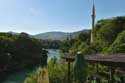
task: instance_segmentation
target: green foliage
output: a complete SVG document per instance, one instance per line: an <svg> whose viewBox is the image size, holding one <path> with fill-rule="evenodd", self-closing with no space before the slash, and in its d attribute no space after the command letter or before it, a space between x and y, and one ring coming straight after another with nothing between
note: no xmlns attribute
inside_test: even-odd
<svg viewBox="0 0 125 83"><path fill-rule="evenodd" d="M79 83L84 83L86 81L87 73L87 65L83 55L79 54L76 56L76 60L74 66L74 80Z"/></svg>
<svg viewBox="0 0 125 83"><path fill-rule="evenodd" d="M75 56L76 55L78 51L80 51L84 54L94 54L99 53L102 49L102 47L95 43L87 44L83 42L80 43L75 45L77 45L77 47L71 47L73 48L69 49L69 53L70 55L74 55Z"/></svg>
<svg viewBox="0 0 125 83"><path fill-rule="evenodd" d="M105 46L103 47L107 46L107 47L114 42L114 41L118 34L124 30L125 30L125 17L123 16L119 17L117 17L110 19L106 19L98 21L94 29L95 41L101 43L99 44Z"/></svg>
<svg viewBox="0 0 125 83"><path fill-rule="evenodd" d="M43 56L42 53L43 55L42 48L42 44L39 40L32 38L29 37L28 34L24 33L22 33L19 35L13 35L9 33L0 33L0 66L1 70L3 68L7 68L5 69L10 70L17 69L27 67L41 64L42 60L43 61L45 62L46 60L47 59L43 57L43 59L42 56ZM44 65L46 64L42 64L42 66Z"/></svg>
<svg viewBox="0 0 125 83"><path fill-rule="evenodd" d="M49 66L53 66L57 63L57 59L55 55L52 59L51 57L51 60L49 62Z"/></svg>
<svg viewBox="0 0 125 83"><path fill-rule="evenodd" d="M115 45L113 44L119 34L120 33L125 30L125 16L118 16L120 17L116 17L108 19L104 19L97 21L96 25L93 30L94 40L94 42L92 43L90 43L90 31L86 32L83 32L79 34L79 36L74 39L76 41L71 42L71 40L68 40L64 43L66 44L61 47L66 49L66 52L69 52L70 55L74 55L75 57L75 54L78 52L76 51L80 51L84 53L85 54L89 54L104 53L110 53L108 52L107 51L108 47L110 52L110 50L113 51L114 49L114 53L119 53L124 51L124 44L121 43L123 42L120 42L121 44L113 46ZM123 40L118 40L121 41Z"/></svg>
<svg viewBox="0 0 125 83"><path fill-rule="evenodd" d="M33 74L31 75L25 79L24 83L37 83L37 77L38 79L37 74Z"/></svg>
<svg viewBox="0 0 125 83"><path fill-rule="evenodd" d="M125 53L125 31L123 31L123 32L119 34L115 41L113 43L109 48L107 51L107 53Z"/></svg>
<svg viewBox="0 0 125 83"><path fill-rule="evenodd" d="M90 31L86 32L83 32L79 34L79 36L74 39L76 41L71 42L71 40L68 40L64 43L66 44L61 47L66 48L68 47L68 49L66 49L66 52L68 52L70 56L71 55L75 56L78 51L80 51L84 54L83 55L89 54L88 55L100 53L108 53L106 54L113 53L125 53L125 16L118 16L120 17L116 17L108 19L104 19L97 21L96 25L93 30L94 40L94 42L92 43L90 43ZM82 75L81 71L78 69L81 69L78 67L83 67L83 65L76 67L77 73L77 74L75 74L76 79L78 76ZM92 70L91 68L94 68L90 66L88 69L89 74L94 73L91 71L95 71L95 69ZM100 71L107 71L107 68L103 67L102 66ZM78 80L79 79L74 80L77 82ZM79 66L80 64L82 62L79 62ZM79 73L78 71L80 71L80 73ZM80 74L78 75L77 75L78 73Z"/></svg>
<svg viewBox="0 0 125 83"><path fill-rule="evenodd" d="M75 39L71 39L69 40L64 40L61 45L60 48L64 54L65 53L68 52L70 48L74 45L75 42L76 44L77 40Z"/></svg>
<svg viewBox="0 0 125 83"><path fill-rule="evenodd" d="M11 58L10 53L11 53L13 48L14 48L13 45L13 40L12 39L8 37L0 36L0 64L2 65L6 65L8 62L9 64L9 62Z"/></svg>
<svg viewBox="0 0 125 83"><path fill-rule="evenodd" d="M38 70L28 75L28 76L24 81L24 83L43 83L43 81L47 81L47 83L49 79L47 74L46 75L44 79L42 79L43 77L41 76L45 73L47 73L47 71L47 69L43 67L39 67Z"/></svg>
<svg viewBox="0 0 125 83"><path fill-rule="evenodd" d="M42 47L48 49L59 49L62 42L58 40L40 40L41 44L42 42Z"/></svg>
<svg viewBox="0 0 125 83"><path fill-rule="evenodd" d="M120 33L112 45L115 46L116 45L125 43L125 31L124 31Z"/></svg>
<svg viewBox="0 0 125 83"><path fill-rule="evenodd" d="M68 52L68 51L71 46L69 41L67 40L66 40L62 42L61 47L62 52Z"/></svg>
<svg viewBox="0 0 125 83"><path fill-rule="evenodd" d="M81 50L83 54L91 54L89 55L94 54L95 54L100 52L102 48L97 44L91 43L93 44L88 45L84 48L82 49L84 50Z"/></svg>
<svg viewBox="0 0 125 83"><path fill-rule="evenodd" d="M82 42L89 42L90 40L90 32L81 32L78 36L78 40Z"/></svg>
<svg viewBox="0 0 125 83"><path fill-rule="evenodd" d="M67 67L67 63L63 62L57 62L57 61L56 57L54 57L49 61L48 65L48 69L49 75L50 83L67 83L67 77L68 79L67 73L67 69L68 71ZM71 78L70 76L72 82L74 80L72 79L73 73L73 65L72 63L70 68L71 68L70 72L71 70Z"/></svg>
<svg viewBox="0 0 125 83"><path fill-rule="evenodd" d="M55 57L53 58L49 61L48 66L49 77L50 83L66 83L67 81L67 67L66 63L60 64L62 63L59 63L55 60L57 60Z"/></svg>
<svg viewBox="0 0 125 83"><path fill-rule="evenodd" d="M57 59L58 58L54 57L49 61L48 65L47 69L48 68L49 82L52 83L66 83L67 81L67 64L65 63L59 63L58 64ZM31 74L25 79L24 83L38 83L38 79L40 75L41 77L40 73L41 71L42 73L43 69L41 66L37 71ZM41 82L42 83L42 79Z"/></svg>
<svg viewBox="0 0 125 83"><path fill-rule="evenodd" d="M87 47L88 45L85 43L81 43L78 48L79 51L84 50L82 49Z"/></svg>

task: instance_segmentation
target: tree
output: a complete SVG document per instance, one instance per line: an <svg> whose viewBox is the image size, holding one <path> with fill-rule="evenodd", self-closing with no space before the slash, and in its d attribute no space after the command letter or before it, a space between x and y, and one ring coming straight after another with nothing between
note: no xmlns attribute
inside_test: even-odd
<svg viewBox="0 0 125 83"><path fill-rule="evenodd" d="M94 29L94 33L96 34L94 34L96 39L95 40L95 41L100 43L100 45L102 45L104 47L109 47L109 45L113 43L115 39L118 35L120 33L124 30L125 30L125 17L123 16L118 16L120 17L116 17L109 19L107 19L99 20L96 25Z"/></svg>
<svg viewBox="0 0 125 83"><path fill-rule="evenodd" d="M67 64L65 63L59 63L58 64L57 59L58 58L54 57L51 59L50 60L48 64L48 70L50 83L66 83L67 81Z"/></svg>
<svg viewBox="0 0 125 83"><path fill-rule="evenodd" d="M87 70L86 72L87 68L87 65L83 55L80 53L78 53L76 57L76 60L74 66L74 78L75 82L82 83L84 83L86 80L87 74Z"/></svg>
<svg viewBox="0 0 125 83"><path fill-rule="evenodd" d="M81 32L78 36L78 40L82 41L83 42L90 42L90 32Z"/></svg>
<svg viewBox="0 0 125 83"><path fill-rule="evenodd" d="M0 36L0 64L2 65L6 65L10 64L12 54L13 50L13 39L10 38L5 36Z"/></svg>
<svg viewBox="0 0 125 83"><path fill-rule="evenodd" d="M125 53L125 31L121 32L113 43L109 48L107 51L107 53Z"/></svg>
<svg viewBox="0 0 125 83"><path fill-rule="evenodd" d="M71 45L69 40L64 40L66 41L63 41L61 45L61 49L64 53L67 52L68 52L69 48L70 50Z"/></svg>
<svg viewBox="0 0 125 83"><path fill-rule="evenodd" d="M7 68L8 70L11 69L10 70L18 68L27 67L37 65L43 64L40 66L44 66L42 65L48 62L45 62L47 58L41 56L45 56L43 54L42 47L43 49L42 44L39 40L32 38L29 37L28 34L24 33L18 34L20 35L15 35L8 33L0 33L0 68L2 67L3 69L3 65L5 68L6 66L10 68Z"/></svg>

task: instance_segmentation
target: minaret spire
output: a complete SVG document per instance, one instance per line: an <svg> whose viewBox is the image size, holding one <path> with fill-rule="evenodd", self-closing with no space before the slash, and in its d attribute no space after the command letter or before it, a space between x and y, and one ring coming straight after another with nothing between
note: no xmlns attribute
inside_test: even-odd
<svg viewBox="0 0 125 83"><path fill-rule="evenodd" d="M95 6L93 2L92 14L93 15L95 16Z"/></svg>
<svg viewBox="0 0 125 83"><path fill-rule="evenodd" d="M94 36L93 35L93 29L95 25L95 19L96 15L95 10L95 6L93 2L92 14L91 17L92 15L92 25L91 34L91 38L90 42L93 43Z"/></svg>

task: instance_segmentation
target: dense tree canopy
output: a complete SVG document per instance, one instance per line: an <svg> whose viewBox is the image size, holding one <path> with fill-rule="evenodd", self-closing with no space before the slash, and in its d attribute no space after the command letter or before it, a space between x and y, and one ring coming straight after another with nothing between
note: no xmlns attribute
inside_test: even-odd
<svg viewBox="0 0 125 83"><path fill-rule="evenodd" d="M108 46L113 43L116 38L118 34L124 30L125 30L125 17L123 16L121 17L117 17L109 19L106 19L98 21L94 29L95 41L95 42L99 42L101 45Z"/></svg>
<svg viewBox="0 0 125 83"><path fill-rule="evenodd" d="M0 33L0 68L3 69L10 69L10 70L14 68L14 69L17 68L25 67L30 66L41 64L42 61L46 61L43 59L45 59L42 54L43 54L42 50L43 46L42 48L42 44L39 40L32 38L30 38L28 34L24 33L22 33L19 35L13 35L9 33ZM42 66L44 65L43 63Z"/></svg>
<svg viewBox="0 0 125 83"><path fill-rule="evenodd" d="M125 53L125 31L121 32L113 43L108 49L107 52L110 53Z"/></svg>

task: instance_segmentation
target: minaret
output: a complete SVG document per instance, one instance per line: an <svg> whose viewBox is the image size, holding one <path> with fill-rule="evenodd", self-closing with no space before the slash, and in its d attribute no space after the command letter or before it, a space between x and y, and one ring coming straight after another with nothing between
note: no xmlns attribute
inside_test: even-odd
<svg viewBox="0 0 125 83"><path fill-rule="evenodd" d="M91 34L91 38L90 42L93 43L94 36L93 35L93 29L95 25L95 18L96 16L95 11L95 7L93 3L92 13L91 17L92 15L92 25Z"/></svg>

